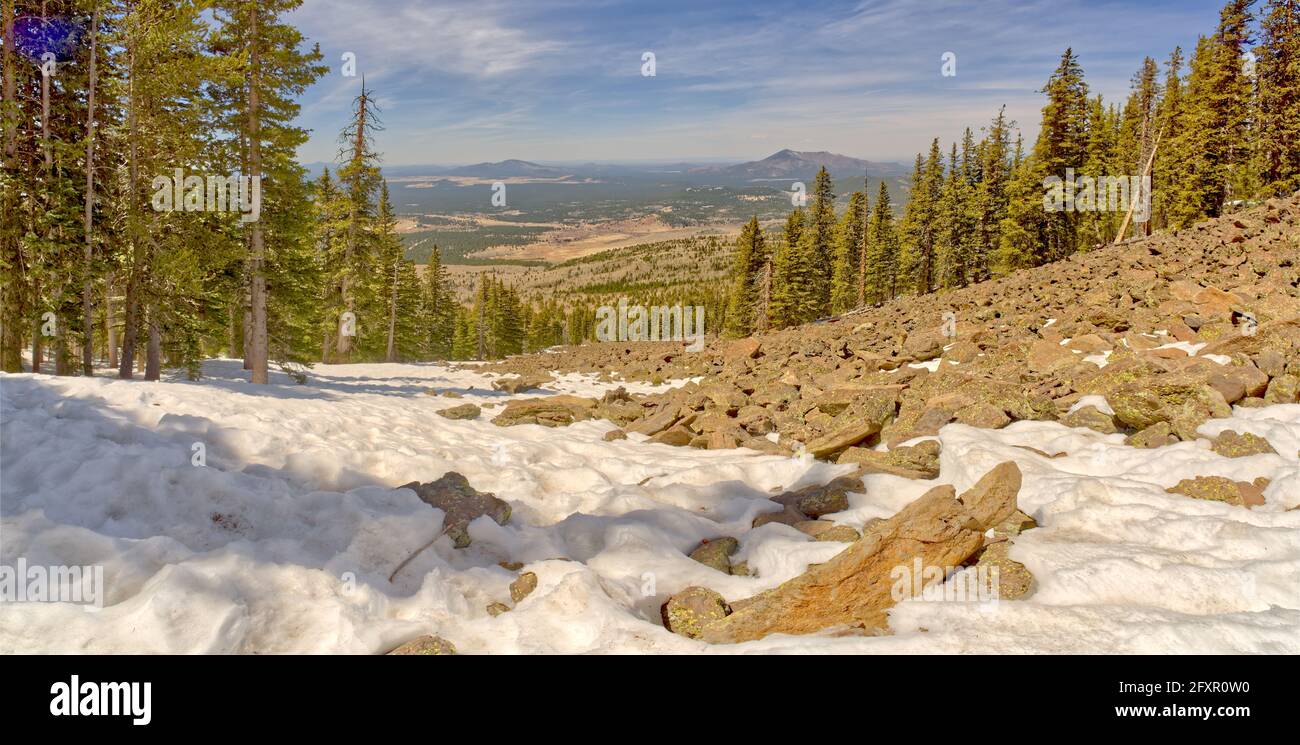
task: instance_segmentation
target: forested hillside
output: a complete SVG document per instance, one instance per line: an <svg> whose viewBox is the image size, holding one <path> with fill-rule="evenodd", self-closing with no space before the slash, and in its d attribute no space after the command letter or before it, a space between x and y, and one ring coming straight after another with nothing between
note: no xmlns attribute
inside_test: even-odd
<svg viewBox="0 0 1300 745"><path fill-rule="evenodd" d="M4 369L89 374L96 363L154 380L167 365L197 374L205 356L241 356L255 383L266 381L268 364L494 357L592 338L595 308L622 299L647 305L699 304L707 307L708 331L736 336L798 324L902 295L943 291L1060 259L1124 237L1180 228L1300 188L1300 5L1294 0L1232 0L1194 50L1139 62L1127 100L1109 103L1090 91L1080 59L1068 48L1046 80L1040 131L1028 137L998 109L980 130L916 156L905 207L899 215L884 182L864 182L838 214L831 176L822 168L804 206L796 207L780 227L750 221L727 258L706 238L707 251L677 255L652 245L545 269L546 281L516 286L506 272L479 274L472 292L457 296L432 240L418 248L430 265L422 274L405 255L374 142L383 125L374 92L359 78L351 119L340 123L336 166L309 180L295 153L308 134L295 124L300 94L326 73L320 52L283 18L299 0L159 0L3 2L3 194L0 198L0 361ZM1073 176L1138 183L1151 177L1120 203L1080 191L1059 210L1045 203L1045 187ZM718 278L722 259L732 264L728 284ZM624 256L637 268L616 269Z"/></svg>

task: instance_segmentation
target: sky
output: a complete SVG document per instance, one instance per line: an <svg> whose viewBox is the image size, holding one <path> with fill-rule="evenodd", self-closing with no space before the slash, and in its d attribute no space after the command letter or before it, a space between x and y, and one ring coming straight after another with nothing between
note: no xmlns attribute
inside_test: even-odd
<svg viewBox="0 0 1300 745"><path fill-rule="evenodd" d="M1145 55L1163 62L1176 44L1187 50L1216 27L1221 0L1136 0L1125 2L1074 0L896 0L779 2L716 0L512 0L306 0L289 18L320 48L331 71L304 94L300 123L313 133L299 154L305 162L332 161L363 76L376 95L385 129L375 139L386 165L460 164L516 158L542 162L736 161L762 158L780 149L823 150L873 160L909 163L937 135L945 144L988 123L1002 105L1033 142L1043 101L1040 91L1067 46L1076 50L1093 93L1121 102ZM344 75L344 53L356 55L356 76ZM643 75L645 53L654 53L655 75ZM955 55L955 75L944 76L944 54Z"/></svg>

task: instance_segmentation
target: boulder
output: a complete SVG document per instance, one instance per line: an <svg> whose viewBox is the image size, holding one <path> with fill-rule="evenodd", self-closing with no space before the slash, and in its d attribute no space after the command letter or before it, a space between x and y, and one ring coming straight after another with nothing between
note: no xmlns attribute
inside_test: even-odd
<svg viewBox="0 0 1300 745"><path fill-rule="evenodd" d="M933 479L939 475L939 464L940 444L938 440L925 440L913 446L899 446L886 451L879 451L865 448L851 447L845 450L835 462L841 464L847 463L860 465L858 474L878 473L889 474L912 479Z"/></svg>
<svg viewBox="0 0 1300 745"><path fill-rule="evenodd" d="M731 610L720 594L707 588L693 586L671 596L661 608L661 615L665 628L675 633L692 638L698 638L706 625L724 619Z"/></svg>
<svg viewBox="0 0 1300 745"><path fill-rule="evenodd" d="M403 644L388 652L389 655L453 655L457 653L455 647L451 642L434 635L424 635Z"/></svg>
<svg viewBox="0 0 1300 745"><path fill-rule="evenodd" d="M1265 501L1262 493L1265 484L1235 481L1222 476L1198 476L1193 478L1183 480L1173 487L1167 488L1166 492L1204 500L1224 502L1235 506L1250 507L1263 505Z"/></svg>
<svg viewBox="0 0 1300 745"><path fill-rule="evenodd" d="M895 604L895 568L911 566L918 558L924 567L957 568L984 545L984 532L1013 515L1022 475L1014 462L1006 462L994 468L958 499L951 485L938 486L902 509L898 514L867 529L862 538L827 562L811 567L807 572L751 599L734 613L707 623L699 637L711 643L732 643L758 639L772 633L805 634L836 626L859 625L872 630L887 627L887 610Z"/></svg>
<svg viewBox="0 0 1300 745"><path fill-rule="evenodd" d="M469 523L480 516L486 515L502 526L507 523L511 514L511 506L493 494L479 491L473 488L464 476L451 470L435 481L425 483L411 482L400 487L412 489L423 502L441 510L445 513L443 532L449 536L457 548L463 548L471 543L467 528Z"/></svg>
<svg viewBox="0 0 1300 745"><path fill-rule="evenodd" d="M710 567L724 574L731 574L731 565L729 556L737 551L739 547L737 539L730 537L722 537L702 542L700 546L691 552L689 557L693 560Z"/></svg>
<svg viewBox="0 0 1300 745"><path fill-rule="evenodd" d="M513 602L518 603L525 598L535 590L538 584L538 578L536 574L532 572L524 572L517 577L509 586L510 595Z"/></svg>
<svg viewBox="0 0 1300 745"><path fill-rule="evenodd" d="M543 385L555 381L551 375L542 373L511 376L493 381L492 385L495 390L507 392L511 395L530 390L538 389Z"/></svg>
<svg viewBox="0 0 1300 745"><path fill-rule="evenodd" d="M850 492L860 492L865 490L860 479L849 476L839 477L824 485L813 485L795 491L785 492L771 499L777 503L794 509L808 518L816 520L825 515L847 510L849 506L847 495Z"/></svg>
<svg viewBox="0 0 1300 745"><path fill-rule="evenodd" d="M1233 430L1225 430L1214 438L1211 448L1214 452L1229 458L1236 458L1259 454L1276 454L1276 452L1266 439L1248 432L1240 434Z"/></svg>
<svg viewBox="0 0 1300 745"><path fill-rule="evenodd" d="M1061 418L1060 422L1064 425L1070 427L1082 427L1106 434L1112 434L1118 431L1114 417L1091 405L1085 405Z"/></svg>
<svg viewBox="0 0 1300 745"><path fill-rule="evenodd" d="M468 403L437 411L439 415L449 419L458 420L476 419L481 414L481 409L476 405Z"/></svg>
<svg viewBox="0 0 1300 745"><path fill-rule="evenodd" d="M529 399L518 399L508 402L502 412L493 419L491 423L501 426L510 426L522 424L535 424L551 427L565 426L575 422L591 419L597 403L594 399L567 395L556 395Z"/></svg>

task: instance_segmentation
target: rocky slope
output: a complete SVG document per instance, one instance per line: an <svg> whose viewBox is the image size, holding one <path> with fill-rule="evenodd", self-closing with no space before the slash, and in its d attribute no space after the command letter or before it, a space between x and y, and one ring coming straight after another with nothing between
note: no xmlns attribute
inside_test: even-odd
<svg viewBox="0 0 1300 745"><path fill-rule="evenodd" d="M512 374L495 382L504 391L544 385L553 370L596 372L608 379L652 380L699 378L662 394L632 397L619 389L599 399L560 395L511 401L493 421L502 426L525 423L559 426L601 417L621 425L607 440L638 433L659 444L716 449L746 447L765 452L799 454L857 467L851 476L771 497L783 510L759 514L752 526L781 521L819 540L845 541L847 549L769 592L731 602L708 587L690 587L668 599L661 611L666 628L716 644L845 628L868 634L887 632L886 612L908 594L889 583L898 567L978 567L991 573L995 596L1012 600L1031 593L1034 581L1026 567L1010 558L1009 545L1035 522L1016 507L1021 475L1013 463L1003 463L961 497L942 483L887 520L878 519L857 530L822 518L848 508L848 494L864 492L861 476L879 472L911 479L935 479L939 472L938 430L951 422L995 430L1018 420L1051 420L1108 434L1125 433L1128 446L1153 448L1196 439L1206 420L1231 416L1232 406L1255 407L1300 401L1300 194L1177 233L1128 242L953 292L895 301L816 324L742 340L718 340L696 354L677 344L603 344L508 360L495 368ZM1193 476L1165 491L1249 508L1265 504L1266 478L1240 482L1219 476ZM1265 439L1226 429L1213 438L1209 448L1228 459L1275 451ZM730 562L736 539L721 537L701 544L690 557L725 574L747 574L745 563ZM941 571L930 584L946 587L954 582Z"/></svg>
<svg viewBox="0 0 1300 745"><path fill-rule="evenodd" d="M948 293L899 299L832 320L742 340L716 340L695 354L674 343L612 343L567 348L557 353L513 358L496 366L499 371L535 376L547 370L595 372L614 379L655 381L703 375L702 379L656 397L612 397L576 415L602 417L670 444L715 448L743 446L773 452L810 451L815 457L904 471L925 470L925 457L909 452L867 450L883 442L892 447L954 421L993 429L1019 419L1058 419L1070 425L1130 433L1132 443L1147 446L1194 438L1199 423L1236 405L1295 402L1300 391L1300 198L1298 194L1176 233L1135 240Z"/></svg>

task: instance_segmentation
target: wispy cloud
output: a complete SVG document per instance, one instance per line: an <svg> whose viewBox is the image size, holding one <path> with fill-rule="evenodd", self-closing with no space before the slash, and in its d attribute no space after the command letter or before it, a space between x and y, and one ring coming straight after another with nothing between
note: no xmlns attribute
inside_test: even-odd
<svg viewBox="0 0 1300 745"><path fill-rule="evenodd" d="M381 94L387 128L378 142L389 163L458 162L518 157L546 160L756 157L777 146L828 149L869 158L907 160L936 136L949 140L985 123L1002 105L1032 133L1043 101L1038 92L1067 45L1079 52L1093 90L1113 101L1126 93L1129 78L1146 54L1162 60L1176 43L1187 47L1214 26L1220 0L986 0L979 2L892 0L801 2L786 0L529 1L307 0L294 18L310 39L319 41L336 72L310 91L303 118L316 131L303 157L334 152L334 134L343 124L359 81L338 76L338 57L344 50L358 53L358 70ZM940 55L948 50L958 54L958 76L940 77ZM644 51L657 54L656 77L639 74Z"/></svg>

